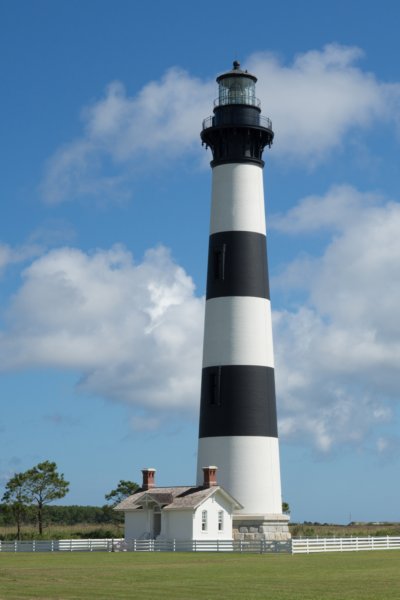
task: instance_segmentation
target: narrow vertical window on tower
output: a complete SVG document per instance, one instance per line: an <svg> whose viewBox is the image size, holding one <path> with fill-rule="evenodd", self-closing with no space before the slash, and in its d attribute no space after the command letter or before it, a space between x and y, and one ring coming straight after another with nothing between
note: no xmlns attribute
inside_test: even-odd
<svg viewBox="0 0 400 600"><path fill-rule="evenodd" d="M220 398L221 376L221 368L217 367L216 369L210 372L209 377L209 399L211 405L220 405Z"/></svg>
<svg viewBox="0 0 400 600"><path fill-rule="evenodd" d="M214 280L224 280L225 272L225 264L226 248L226 244L224 244L219 248L214 248Z"/></svg>

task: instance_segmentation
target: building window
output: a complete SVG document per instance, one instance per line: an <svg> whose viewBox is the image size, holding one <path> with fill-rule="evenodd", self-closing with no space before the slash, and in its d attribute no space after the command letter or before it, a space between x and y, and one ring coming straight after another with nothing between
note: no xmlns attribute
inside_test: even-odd
<svg viewBox="0 0 400 600"><path fill-rule="evenodd" d="M202 514L201 527L202 531L207 531L207 511L203 509Z"/></svg>
<svg viewBox="0 0 400 600"><path fill-rule="evenodd" d="M218 512L218 531L223 531L224 519L224 514L222 510L221 510L219 511Z"/></svg>

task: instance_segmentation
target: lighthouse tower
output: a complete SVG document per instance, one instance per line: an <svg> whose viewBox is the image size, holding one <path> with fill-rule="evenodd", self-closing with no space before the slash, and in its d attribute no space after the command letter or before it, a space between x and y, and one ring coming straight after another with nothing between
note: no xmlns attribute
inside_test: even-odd
<svg viewBox="0 0 400 600"><path fill-rule="evenodd" d="M234 531L237 538L250 533L269 539L284 539L288 537L287 516L282 514L282 504L275 392L273 346L266 246L266 231L263 186L263 149L271 146L274 137L271 120L261 115L260 103L255 94L256 77L241 68L235 60L232 70L217 77L219 96L215 101L213 115L204 120L201 135L202 142L212 150L212 191L202 375L197 480L200 485L204 466L217 464L220 484L244 506L234 517Z"/></svg>

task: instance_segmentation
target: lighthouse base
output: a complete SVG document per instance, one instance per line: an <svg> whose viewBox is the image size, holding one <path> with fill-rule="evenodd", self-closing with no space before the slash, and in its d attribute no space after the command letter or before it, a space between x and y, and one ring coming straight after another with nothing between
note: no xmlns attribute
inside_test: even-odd
<svg viewBox="0 0 400 600"><path fill-rule="evenodd" d="M291 539L291 535L288 528L289 516L281 514L261 515L250 515L238 514L233 516L233 539L245 541L257 540L284 541Z"/></svg>

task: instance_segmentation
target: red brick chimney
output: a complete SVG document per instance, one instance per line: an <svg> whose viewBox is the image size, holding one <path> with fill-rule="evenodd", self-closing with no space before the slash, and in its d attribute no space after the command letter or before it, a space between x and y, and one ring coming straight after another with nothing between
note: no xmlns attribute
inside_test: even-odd
<svg viewBox="0 0 400 600"><path fill-rule="evenodd" d="M142 487L143 490L148 490L154 487L155 485L155 474L156 470L153 468L145 468L147 469L142 469L143 478Z"/></svg>
<svg viewBox="0 0 400 600"><path fill-rule="evenodd" d="M209 488L218 485L217 483L216 472L218 468L219 467L213 466L209 466L207 467L203 467L203 487L205 488Z"/></svg>

